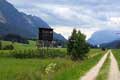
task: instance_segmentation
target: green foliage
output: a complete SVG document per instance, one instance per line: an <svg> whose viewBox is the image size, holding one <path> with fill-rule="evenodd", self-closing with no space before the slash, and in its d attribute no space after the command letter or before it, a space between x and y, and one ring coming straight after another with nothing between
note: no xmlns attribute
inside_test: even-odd
<svg viewBox="0 0 120 80"><path fill-rule="evenodd" d="M66 57L67 52L65 51L67 50L61 49L27 49L25 50L14 50L6 52L4 51L2 52L1 50L0 56L5 57L10 57L23 59L28 58L54 58L58 57L62 58Z"/></svg>
<svg viewBox="0 0 120 80"><path fill-rule="evenodd" d="M3 50L13 50L14 48L14 46L12 45L5 45L7 46L3 47Z"/></svg>
<svg viewBox="0 0 120 80"><path fill-rule="evenodd" d="M85 54L89 52L89 47L85 39L86 38L84 34L83 34L79 31L77 32L75 28L72 33L72 34L69 39L67 48L68 54L69 55L73 58L72 59L76 60L81 59L85 59L83 58L87 55Z"/></svg>

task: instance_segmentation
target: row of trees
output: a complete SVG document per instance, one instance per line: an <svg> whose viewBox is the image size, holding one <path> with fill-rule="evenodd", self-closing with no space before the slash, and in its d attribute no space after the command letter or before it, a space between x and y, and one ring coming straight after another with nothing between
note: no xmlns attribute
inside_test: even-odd
<svg viewBox="0 0 120 80"><path fill-rule="evenodd" d="M69 38L67 47L68 55L70 55L73 60L80 60L84 59L86 55L89 51L89 46L86 41L85 38L86 40L86 36L79 31L78 31L75 29L74 29L71 36Z"/></svg>

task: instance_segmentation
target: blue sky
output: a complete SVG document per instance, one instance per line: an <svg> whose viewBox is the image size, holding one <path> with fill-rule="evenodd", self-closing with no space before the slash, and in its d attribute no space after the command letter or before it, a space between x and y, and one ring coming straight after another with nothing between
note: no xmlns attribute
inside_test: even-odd
<svg viewBox="0 0 120 80"><path fill-rule="evenodd" d="M77 29L82 31L87 37L87 40L95 31L103 29L116 29L120 28L120 0L6 0L8 1L14 5L18 10L24 12L28 14L35 15L42 18L45 21L52 27L53 27L55 31L62 34L63 34L67 39L70 34L73 28L77 28Z"/></svg>

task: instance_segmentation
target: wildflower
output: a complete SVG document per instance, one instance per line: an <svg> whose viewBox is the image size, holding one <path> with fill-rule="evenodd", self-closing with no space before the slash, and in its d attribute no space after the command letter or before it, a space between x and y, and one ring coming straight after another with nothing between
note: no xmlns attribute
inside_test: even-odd
<svg viewBox="0 0 120 80"><path fill-rule="evenodd" d="M45 69L45 73L47 73L47 74L51 72L54 72L55 66L56 68L56 63L50 63Z"/></svg>

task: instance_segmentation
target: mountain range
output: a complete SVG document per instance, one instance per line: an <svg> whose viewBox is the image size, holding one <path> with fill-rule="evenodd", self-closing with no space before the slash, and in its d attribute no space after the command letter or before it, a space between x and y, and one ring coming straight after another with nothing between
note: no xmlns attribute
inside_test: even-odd
<svg viewBox="0 0 120 80"><path fill-rule="evenodd" d="M11 4L5 0L0 0L0 35L5 35L10 33L15 34L17 34L27 38L37 38L38 34L38 28L42 27L43 28L50 28L50 26L44 21L40 18L36 16L28 15L22 12L20 12ZM67 40L60 34L58 34L54 32L54 40L58 40L65 41Z"/></svg>
<svg viewBox="0 0 120 80"><path fill-rule="evenodd" d="M106 30L101 30L94 33L93 34L89 40L88 38L88 43L92 44L93 45L107 44L110 43L111 44L116 42L117 40L117 43L120 39L120 30L114 30L116 29L110 30L112 29L108 29Z"/></svg>
<svg viewBox="0 0 120 80"><path fill-rule="evenodd" d="M117 49L115 48L120 48L120 38L119 40L115 40L111 42L102 44L101 43L100 47L108 48L112 48Z"/></svg>

